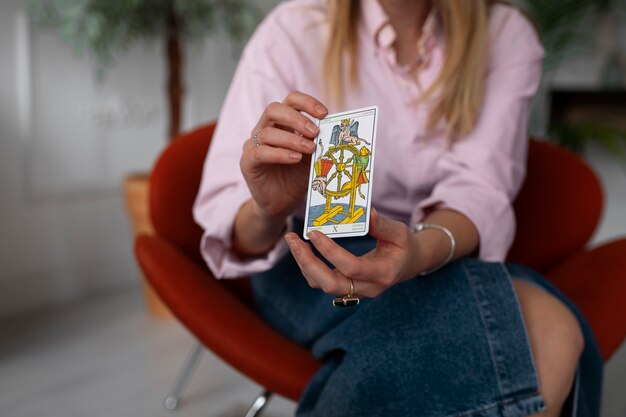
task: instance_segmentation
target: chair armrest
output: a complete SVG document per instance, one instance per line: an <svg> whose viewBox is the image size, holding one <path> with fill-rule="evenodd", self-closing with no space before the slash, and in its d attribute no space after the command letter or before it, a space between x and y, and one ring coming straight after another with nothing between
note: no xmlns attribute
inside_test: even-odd
<svg viewBox="0 0 626 417"><path fill-rule="evenodd" d="M297 401L309 380L321 365L308 350L287 339L262 320L253 310L238 299L213 277L208 269L204 269L173 245L158 237L142 235L135 240L135 253L140 265L149 282L173 313L202 343L232 366L261 385L274 392Z"/></svg>
<svg viewBox="0 0 626 417"><path fill-rule="evenodd" d="M575 254L551 270L546 274L557 287L577 305L593 329L603 357L605 362L620 345L626 336L626 239L620 239L602 245L591 250L584 250Z"/></svg>

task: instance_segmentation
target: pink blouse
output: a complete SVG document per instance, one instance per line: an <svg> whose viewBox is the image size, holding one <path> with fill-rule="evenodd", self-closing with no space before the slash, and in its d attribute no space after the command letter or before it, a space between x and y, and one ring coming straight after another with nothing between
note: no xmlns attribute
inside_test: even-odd
<svg viewBox="0 0 626 417"><path fill-rule="evenodd" d="M448 147L441 123L433 132L426 133L425 127L432 101L418 103L416 99L434 82L442 65L445 45L444 33L433 13L426 21L421 42L426 59L417 74L409 75L397 64L393 47L395 34L384 11L377 0L362 0L362 18L359 24L359 59L360 89L347 89L343 108L328 108L332 112L374 105L380 107L372 204L381 214L412 226L424 218L432 207L446 207L464 214L473 222L480 234L479 258L488 261L503 261L513 241L516 226L512 203L524 180L527 151L527 122L529 101L536 91L540 81L544 51L532 25L518 10L506 5L493 5L490 17L491 39L485 98L475 130ZM282 3L262 22L246 46L224 103L206 162L200 189L194 207L194 217L204 230L201 245L201 253L215 276L221 278L242 276L269 269L288 251L282 238L267 255L242 259L231 251L231 237L235 216L240 206L251 197L239 167L242 147L265 108L272 101L282 101L291 90L299 90L324 101L321 71L328 28L324 13L325 0L295 0ZM304 218L304 202L292 216Z"/></svg>

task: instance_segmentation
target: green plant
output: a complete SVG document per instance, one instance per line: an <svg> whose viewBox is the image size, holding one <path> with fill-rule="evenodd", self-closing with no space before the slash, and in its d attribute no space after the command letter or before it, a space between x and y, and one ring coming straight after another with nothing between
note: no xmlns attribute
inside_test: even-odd
<svg viewBox="0 0 626 417"><path fill-rule="evenodd" d="M596 143L600 145L623 163L626 163L626 130L618 128L602 122L590 121L572 124L560 124L551 126L549 132L550 139L558 144L578 152L582 152L588 143Z"/></svg>
<svg viewBox="0 0 626 417"><path fill-rule="evenodd" d="M584 16L594 14L598 15L618 11L623 5L625 0L516 0L515 3L522 7L530 16L537 25L547 55L544 60L544 87L550 84L545 79L550 77L563 58L567 56L573 46L579 45L582 37L578 32ZM549 126L547 138L552 141L577 152L582 152L588 143L596 143L600 145L621 161L626 163L626 132L612 123L601 120L581 120L575 123L563 124ZM585 37L589 38L589 33L594 33L595 28L585 28ZM537 110L546 112L545 107ZM541 94L548 94L544 89Z"/></svg>
<svg viewBox="0 0 626 417"><path fill-rule="evenodd" d="M116 57L137 41L162 40L166 58L169 113L169 137L173 138L179 133L183 107L184 42L188 40L199 40L219 29L224 29L233 41L242 41L249 34L258 21L259 13L249 0L43 0L30 0L30 14L36 22L42 26L58 28L64 40L74 44L77 51L90 53L97 60L99 73L111 65Z"/></svg>
<svg viewBox="0 0 626 417"><path fill-rule="evenodd" d="M530 16L537 25L546 51L545 66L547 70L554 68L563 57L575 39L576 30L582 19L586 14L600 10L607 10L610 6L611 0L516 0L515 3L521 6Z"/></svg>

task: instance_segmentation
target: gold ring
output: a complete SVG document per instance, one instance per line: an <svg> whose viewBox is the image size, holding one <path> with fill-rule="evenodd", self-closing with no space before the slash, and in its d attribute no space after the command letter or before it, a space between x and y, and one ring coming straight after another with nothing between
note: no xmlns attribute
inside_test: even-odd
<svg viewBox="0 0 626 417"><path fill-rule="evenodd" d="M260 147L261 146L259 142L258 141L258 135L259 135L261 130L259 129L257 129L254 133L252 139L252 140L256 147Z"/></svg>
<svg viewBox="0 0 626 417"><path fill-rule="evenodd" d="M350 284L350 288L348 294L334 298L333 301L333 306L338 307L347 307L357 305L359 304L360 300L357 296L354 295L354 283L352 278L348 277Z"/></svg>

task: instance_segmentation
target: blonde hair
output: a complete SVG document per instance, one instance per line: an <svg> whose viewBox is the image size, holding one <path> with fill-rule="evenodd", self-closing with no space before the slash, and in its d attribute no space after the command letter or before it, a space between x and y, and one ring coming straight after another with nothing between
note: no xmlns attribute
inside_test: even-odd
<svg viewBox="0 0 626 417"><path fill-rule="evenodd" d="M446 40L445 59L438 77L419 100L423 101L438 93L427 122L427 130L432 130L441 120L445 120L446 130L449 136L464 135L468 133L475 127L484 97L486 72L489 52L489 7L498 0L431 0L431 4L441 22ZM343 69L343 58L347 51L349 58L349 83L352 88L357 87L359 82L357 65L358 49L358 36L357 29L360 12L360 0L329 0L327 6L330 29L325 53L324 68L325 90L327 99L337 106L342 106L344 90Z"/></svg>

